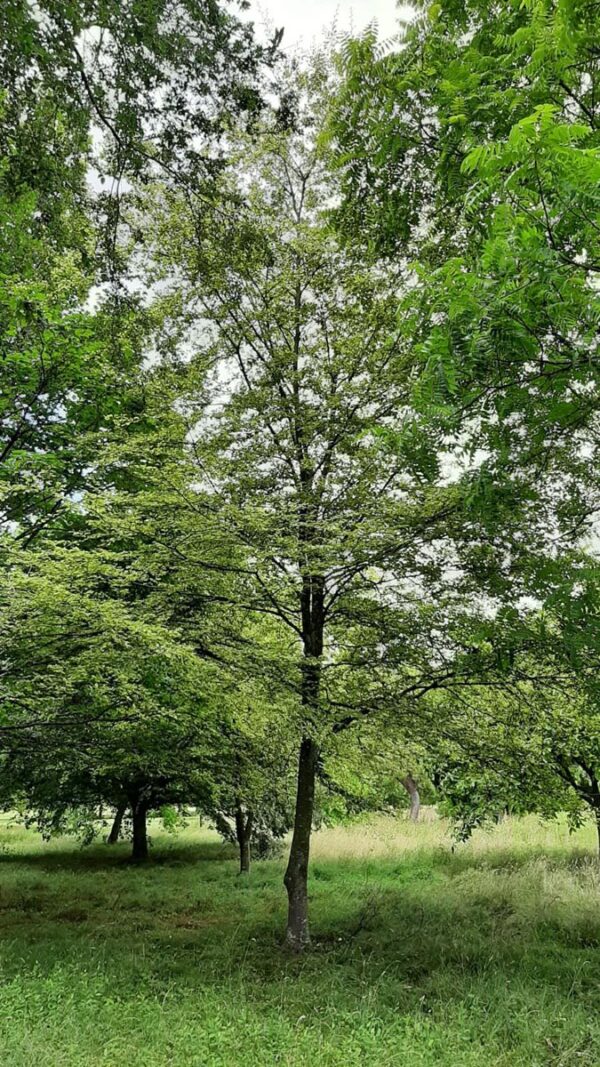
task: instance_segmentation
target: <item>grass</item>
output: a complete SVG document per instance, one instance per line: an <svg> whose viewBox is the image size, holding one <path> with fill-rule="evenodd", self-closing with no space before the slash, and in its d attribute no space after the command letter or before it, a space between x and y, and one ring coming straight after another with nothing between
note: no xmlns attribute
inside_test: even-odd
<svg viewBox="0 0 600 1067"><path fill-rule="evenodd" d="M209 831L190 826L181 837L169 838L154 828L154 861L144 869L126 863L127 846L82 849L63 839L44 846L33 834L5 824L0 831L0 1064L5 1067L266 1067L282 1064L297 1067L434 1067L600 1067L600 868L594 857L594 832L589 826L570 838L564 826L542 825L536 819L510 820L453 851L445 824L433 819L417 826L384 818L316 835L311 884L314 948L300 960L286 957L279 945L285 914L281 860L256 864L249 879L238 879L232 852Z"/></svg>

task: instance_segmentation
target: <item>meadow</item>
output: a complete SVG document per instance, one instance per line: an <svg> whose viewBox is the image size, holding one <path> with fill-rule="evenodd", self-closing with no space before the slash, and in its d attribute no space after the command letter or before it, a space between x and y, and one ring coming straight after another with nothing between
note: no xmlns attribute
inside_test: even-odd
<svg viewBox="0 0 600 1067"><path fill-rule="evenodd" d="M570 836L564 824L541 824L537 819L509 820L453 849L447 825L429 813L420 825L385 817L315 834L311 880L314 947L301 958L286 956L279 945L284 925L283 858L255 863L249 878L238 878L234 852L195 820L176 838L152 825L153 859L145 868L128 863L126 842L111 849L101 843L85 849L63 838L44 845L37 835L3 821L0 836L1 969L0 974L0 1063L5 1067L259 1067L288 1064L297 1067L434 1067L597 1067L600 1063L600 872L591 825Z"/></svg>

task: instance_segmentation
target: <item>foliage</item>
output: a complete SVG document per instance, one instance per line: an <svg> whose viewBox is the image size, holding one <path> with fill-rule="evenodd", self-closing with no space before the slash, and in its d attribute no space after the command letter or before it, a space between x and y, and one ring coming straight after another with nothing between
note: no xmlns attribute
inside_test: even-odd
<svg viewBox="0 0 600 1067"><path fill-rule="evenodd" d="M11 1L0 12L0 242L0 333L2 348L2 400L0 406L0 515L27 543L61 513L65 502L84 489L97 452L115 431L115 420L140 406L138 373L147 329L129 268L139 249L139 236L124 217L127 182L160 171L164 179L207 196L217 164L217 146L232 117L261 110L257 76L272 53L254 43L252 26L215 3L110 2L91 0L70 3Z"/></svg>
<svg viewBox="0 0 600 1067"><path fill-rule="evenodd" d="M0 413L0 502L6 570L2 575L3 631L2 753L5 803L26 799L43 827L77 826L87 837L97 802L117 802L124 792L143 787L150 806L181 799L216 804L214 780L208 781L208 762L222 756L221 733L207 711L207 691L214 683L184 634L152 618L148 576L142 590L142 566L125 571L125 543L91 532L92 495L133 489L134 475L118 445L148 435L154 426L146 412L148 383L142 366L154 320L137 291L134 274L142 240L134 224L135 186L157 176L200 201L210 195L231 120L248 121L261 109L260 73L274 52L255 44L252 25L216 3L109 3L31 4L25 0L3 6L0 18L1 121L0 126L0 330L3 353ZM19 557L14 548L33 544L36 553Z"/></svg>
<svg viewBox="0 0 600 1067"><path fill-rule="evenodd" d="M406 773L434 781L466 832L503 806L581 821L586 806L599 813L598 579L595 516L598 509L598 189L599 8L589 0L423 3L392 48L380 48L372 31L341 50L281 61L266 90L263 81L281 35L266 49L255 43L252 25L215 1L14 1L0 13L0 342L2 349L0 416L0 750L3 806L17 805L48 834L65 828L92 837L99 807L130 805L135 847L151 809L174 825L191 803L240 845L241 865L248 867L248 845L294 829L285 880L289 902L287 944L297 950L309 941L307 876L312 823L396 803Z"/></svg>
<svg viewBox="0 0 600 1067"><path fill-rule="evenodd" d="M343 230L363 231L412 263L415 283L403 305L407 330L424 368L413 401L424 410L436 409L455 451L457 467L470 473L472 513L490 546L487 562L477 546L468 563L479 566L479 580L514 590L514 579L525 586L559 544L570 546L590 528L597 503L598 300L594 251L598 229L597 56L591 43L598 34L598 10L592 2L486 5L428 4L407 30L402 50L379 58L371 37L347 47L346 75L331 130L346 193L338 220Z"/></svg>
<svg viewBox="0 0 600 1067"><path fill-rule="evenodd" d="M67 4L46 0L34 5L30 0L13 0L3 7L0 27L2 84L10 87L11 116L18 128L20 111L23 105L38 122L51 100L68 128L80 141L86 139L93 125L105 136L105 173L119 182L127 175L144 175L150 167L159 167L175 179L191 184L204 180L214 163L207 148L228 126L232 115L255 111L262 105L256 81L261 65L269 59L272 49L263 49L254 42L252 24L216 2L207 5L195 0L155 0L141 5L132 0L73 0ZM19 147L19 165L31 165L36 145L23 130Z"/></svg>
<svg viewBox="0 0 600 1067"><path fill-rule="evenodd" d="M134 619L123 604L94 598L68 588L64 571L55 563L52 574L12 572L2 586L2 720L3 804L10 808L17 796L28 811L35 811L40 829L50 833L71 824L73 809L97 809L100 803L115 803L124 795L129 799L141 792L150 809L169 802L187 802L212 796L211 764L219 749L219 721L211 710L212 680L193 652L162 627Z"/></svg>
<svg viewBox="0 0 600 1067"><path fill-rule="evenodd" d="M598 666L598 566L594 558L579 555L559 561L560 579L550 601L553 611L530 613L519 644L513 648L509 683L497 692L476 685L458 704L450 693L444 697L444 738L440 746L438 777L440 788L466 832L503 808L517 812L536 811L548 817L567 811L571 825L576 827L589 812L600 826L600 723L597 680Z"/></svg>

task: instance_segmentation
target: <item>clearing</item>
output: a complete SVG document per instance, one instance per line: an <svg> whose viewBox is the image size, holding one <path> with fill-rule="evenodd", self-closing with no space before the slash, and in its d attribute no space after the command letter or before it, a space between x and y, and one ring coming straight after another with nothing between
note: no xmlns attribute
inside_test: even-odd
<svg viewBox="0 0 600 1067"><path fill-rule="evenodd" d="M563 825L543 824L536 819L509 820L452 851L447 825L431 817L420 825L384 818L315 834L311 881L314 948L301 959L287 958L280 947L286 904L282 881L284 859L255 863L250 878L238 878L234 852L195 822L174 839L153 826L153 860L141 869L126 863L128 844L82 849L67 839L44 845L36 835L3 822L0 832L0 901L2 928L0 987L0 1062L3 1067L258 1067L364 1067L485 1067L598 1067L600 1063L600 867L594 853L595 833L591 825L570 836Z"/></svg>

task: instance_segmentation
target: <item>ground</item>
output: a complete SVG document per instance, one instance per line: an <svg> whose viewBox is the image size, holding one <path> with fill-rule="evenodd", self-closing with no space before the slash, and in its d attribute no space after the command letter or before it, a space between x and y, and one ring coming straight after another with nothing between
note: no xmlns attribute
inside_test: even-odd
<svg viewBox="0 0 600 1067"><path fill-rule="evenodd" d="M433 819L414 827L404 821L382 818L350 828L323 831L316 836L310 889L315 947L301 959L288 958L280 947L285 912L282 859L255 864L249 879L239 879L231 850L195 822L176 839L153 827L153 862L143 869L126 863L127 845L111 849L101 844L85 850L64 839L45 845L32 833L5 824L0 831L1 970L0 975L0 1064L4 1067L335 1067L543 1067L600 1067L600 872L591 825L570 838L565 826L513 819L455 849L444 822Z"/></svg>

